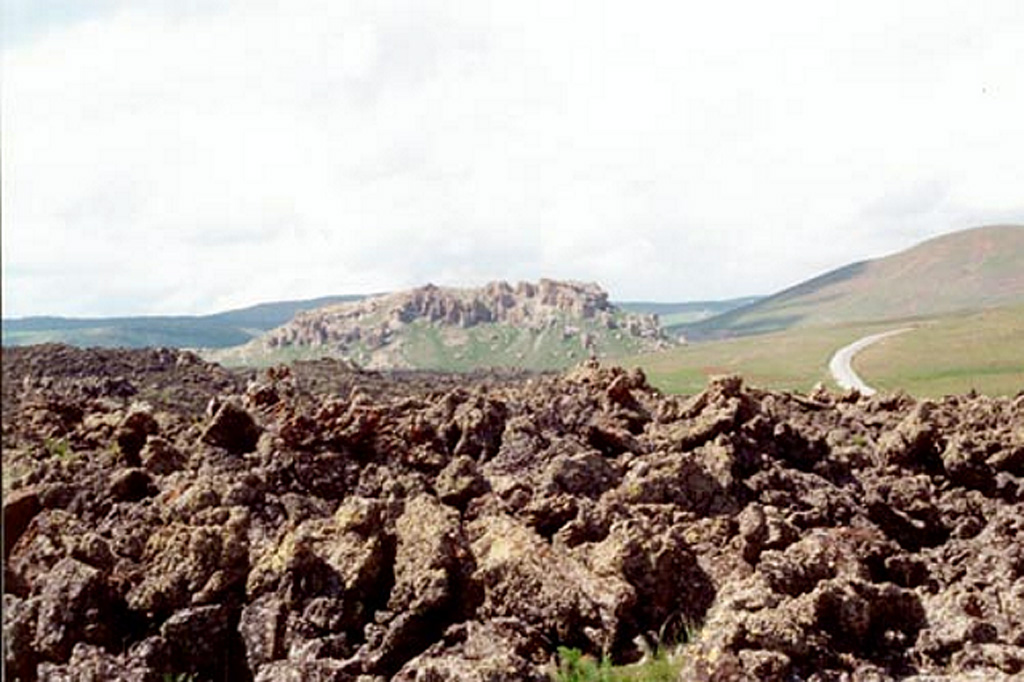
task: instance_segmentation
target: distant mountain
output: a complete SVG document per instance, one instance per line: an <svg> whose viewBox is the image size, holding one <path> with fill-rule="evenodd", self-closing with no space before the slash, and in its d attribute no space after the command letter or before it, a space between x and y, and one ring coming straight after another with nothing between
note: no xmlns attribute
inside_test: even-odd
<svg viewBox="0 0 1024 682"><path fill-rule="evenodd" d="M297 312L336 303L359 300L363 296L341 295L306 300L274 302L203 316L148 316L105 318L32 317L2 320L2 345L25 345L50 342L65 343L81 347L145 347L156 346L186 348L219 348L239 345L292 319Z"/></svg>
<svg viewBox="0 0 1024 682"><path fill-rule="evenodd" d="M670 333L683 325L700 321L758 301L760 297L755 296L715 301L701 301L670 303L660 302L643 302L639 301L619 302L615 304L627 312L658 315L661 323Z"/></svg>
<svg viewBox="0 0 1024 682"><path fill-rule="evenodd" d="M265 364L325 356L345 358L367 368L394 368L466 370L484 367L558 368L575 364L588 357L618 357L672 346L654 315L627 312L609 302L608 294L595 284L541 280L537 283L510 284L498 281L476 289L428 286L302 312L289 322L240 347L207 354L212 359L229 364Z"/></svg>
<svg viewBox="0 0 1024 682"><path fill-rule="evenodd" d="M746 306L682 327L683 334L692 339L722 338L763 333L791 328L902 319L976 310L1024 302L1024 226L1005 225L981 227L940 236L888 257L854 263L801 283Z"/></svg>

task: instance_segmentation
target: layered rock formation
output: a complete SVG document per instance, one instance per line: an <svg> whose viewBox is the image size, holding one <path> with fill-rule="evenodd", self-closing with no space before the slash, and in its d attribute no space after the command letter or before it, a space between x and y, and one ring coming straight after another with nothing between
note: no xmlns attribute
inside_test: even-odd
<svg viewBox="0 0 1024 682"><path fill-rule="evenodd" d="M817 392L807 396L757 390L727 377L693 398L665 397L649 387L642 374L590 363L560 375L393 375L359 372L331 360L239 376L176 352L91 352L47 347L4 350L5 673L12 680L330 680L547 680L557 646L569 646L624 662L640 656L639 642L686 645L679 680L1011 680L1024 670L1024 398L950 397L938 402Z"/></svg>
<svg viewBox="0 0 1024 682"><path fill-rule="evenodd" d="M292 321L266 334L261 341L269 349L289 347L327 347L342 353L358 345L373 351L393 343L401 336L403 328L414 322L464 329L486 324L507 325L520 329L538 331L555 326L566 336L583 336L577 323L592 322L600 330L618 330L624 335L649 342L651 348L667 343L655 316L624 313L609 302L607 293L597 285L541 279L537 284L521 282L514 286L505 282L495 282L478 289L443 288L431 285L415 289L322 308L298 314ZM594 346L594 339L582 339L585 347Z"/></svg>

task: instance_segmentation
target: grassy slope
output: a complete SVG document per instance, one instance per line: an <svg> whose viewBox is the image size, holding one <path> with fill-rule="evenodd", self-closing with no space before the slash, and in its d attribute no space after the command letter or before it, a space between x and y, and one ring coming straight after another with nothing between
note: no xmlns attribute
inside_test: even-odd
<svg viewBox="0 0 1024 682"><path fill-rule="evenodd" d="M455 371L467 371L481 367L518 367L530 369L556 369L574 365L589 357L591 351L583 347L580 334L564 337L562 331L565 324L572 324L595 338L597 356L612 359L638 352L641 347L639 341L617 330L600 329L597 325L589 322L568 322L536 330L531 330L496 324L479 325L469 329L443 329L436 326L418 323L411 325L403 343L402 356L413 367Z"/></svg>
<svg viewBox="0 0 1024 682"><path fill-rule="evenodd" d="M874 386L881 389L901 388L913 394L932 396L966 392L972 389L991 395L1014 395L1024 389L1024 306L1015 306L966 315L949 316L864 350L854 360L854 368Z"/></svg>
<svg viewBox="0 0 1024 682"><path fill-rule="evenodd" d="M590 350L584 348L581 338L583 333L589 333L595 339L597 356L608 360L640 353L643 347L640 341L620 330L608 330L591 321L572 320L566 317L552 325L536 330L501 324L482 324L467 329L448 327L417 321L403 327L393 342L372 352L365 344L357 343L348 349L344 356L362 366L391 366L444 371L469 371L483 367L512 367L535 370L559 369L575 365L589 357ZM244 346L203 353L206 358L228 365L263 366L302 359L311 359L334 353L331 348L295 346L268 351L257 340ZM568 326L576 327L580 332L567 337L562 332ZM375 319L366 321L368 327L374 326Z"/></svg>
<svg viewBox="0 0 1024 682"><path fill-rule="evenodd" d="M1024 387L1024 306L1011 306L972 314L943 316L939 318L797 329L757 336L694 344L656 354L631 358L622 364L643 367L653 385L673 393L693 393L703 389L710 375L739 372L751 384L773 388L806 391L819 381L834 387L826 365L836 349L865 335L902 326L918 326L915 330L872 346L858 355L853 365L866 382L883 390L903 389L917 396L932 397L973 389L991 395L1014 395Z"/></svg>
<svg viewBox="0 0 1024 682"><path fill-rule="evenodd" d="M910 249L888 257L847 266L802 283L753 304L695 324L684 330L692 339L761 333L799 327L822 326L864 321L940 315L961 311L1008 305L1024 301L1024 226L994 226L962 231L935 238Z"/></svg>

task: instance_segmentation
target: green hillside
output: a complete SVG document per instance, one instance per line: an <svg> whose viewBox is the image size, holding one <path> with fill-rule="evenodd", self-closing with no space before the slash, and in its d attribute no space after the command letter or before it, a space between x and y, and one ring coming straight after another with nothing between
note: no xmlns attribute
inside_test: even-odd
<svg viewBox="0 0 1024 682"><path fill-rule="evenodd" d="M1024 301L1024 225L982 227L941 236L899 253L883 258L851 264L802 283L751 304L684 327L683 332L691 339L721 338L765 333L794 328L925 317L1013 304Z"/></svg>
<svg viewBox="0 0 1024 682"><path fill-rule="evenodd" d="M865 381L882 390L902 389L916 396L933 397L972 390L991 395L1015 395L1024 388L1024 305L1002 307L973 313L829 327L796 328L761 335L697 343L658 353L624 360L623 365L643 367L652 384L668 392L690 394L702 391L711 375L740 373L748 383L767 388L807 391L820 382L835 388L826 366L835 350L863 336L903 326L914 326L913 330L870 347L857 356L853 365Z"/></svg>
<svg viewBox="0 0 1024 682"><path fill-rule="evenodd" d="M241 346L208 352L208 358L227 365L260 365L321 357L342 358L369 369L410 369L462 371L491 367L509 367L533 370L563 369L591 357L610 359L674 346L653 314L629 312L610 302L607 292L595 283L542 279L536 282L491 282L479 287L462 288L428 285L353 302L330 305L300 313L290 321Z"/></svg>
<svg viewBox="0 0 1024 682"><path fill-rule="evenodd" d="M4 319L2 323L2 345L26 345L42 343L63 343L80 347L129 347L222 348L242 344L261 334L290 320L297 312L340 302L359 300L363 296L330 296L310 300L274 302L203 316L148 316L105 318L34 317L15 319Z"/></svg>
<svg viewBox="0 0 1024 682"><path fill-rule="evenodd" d="M871 385L881 390L903 389L913 394L933 396L967 392L972 390L991 395L1015 395L1024 390L1024 304L968 314L952 315L930 321L909 332L868 348L857 356L853 363L857 373L870 378Z"/></svg>
<svg viewBox="0 0 1024 682"><path fill-rule="evenodd" d="M761 335L695 343L658 353L623 360L624 367L642 367L653 386L670 393L693 394L703 390L711 377L724 374L740 374L752 385L783 390L808 391L818 382L832 385L827 366L829 359L836 349L866 335L888 329L889 325L883 323L874 325L846 325L829 328L795 329Z"/></svg>
<svg viewBox="0 0 1024 682"><path fill-rule="evenodd" d="M230 366L262 366L326 357L344 358L364 367L377 368L411 368L423 370L465 372L485 367L548 370L565 368L579 363L591 356L611 360L641 353L645 347L644 341L620 331L611 332L597 321L576 319L564 316L539 329L496 323L481 324L467 328L454 327L417 320L406 325L395 339L383 347L373 347L365 342L355 342L342 353L329 347L297 345L268 349L257 340L236 348L203 351L204 358Z"/></svg>

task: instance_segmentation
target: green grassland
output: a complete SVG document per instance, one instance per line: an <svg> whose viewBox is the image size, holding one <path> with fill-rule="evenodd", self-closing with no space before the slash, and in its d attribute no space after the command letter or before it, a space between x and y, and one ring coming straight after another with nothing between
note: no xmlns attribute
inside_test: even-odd
<svg viewBox="0 0 1024 682"><path fill-rule="evenodd" d="M228 365L264 366L326 356L346 358L363 367L394 367L441 371L465 372L485 367L514 368L533 370L552 370L573 366L592 356L611 361L642 352L648 342L632 336L622 329L609 329L596 320L580 320L565 315L553 317L546 325L535 328L498 324L481 324L466 328L452 327L416 320L399 328L387 344L372 348L363 341L352 343L344 348L333 346L291 346L268 349L258 340L236 348L206 351L202 354L208 359ZM592 339L589 347L584 344L584 337ZM372 327L375 320L369 320L367 324Z"/></svg>
<svg viewBox="0 0 1024 682"><path fill-rule="evenodd" d="M243 343L261 334L263 330L208 323L201 326L188 320L170 320L146 321L141 319L137 322L104 325L101 320L89 327L57 327L34 330L30 329L4 330L3 344L15 346L49 343L62 343L84 348L95 347L124 347L135 348L164 346L168 347L191 348L200 346L215 347L225 347Z"/></svg>
<svg viewBox="0 0 1024 682"><path fill-rule="evenodd" d="M876 323L790 329L786 331L719 341L696 343L656 354L637 356L623 361L623 365L643 367L653 385L667 392L689 394L702 390L713 374L738 373L751 385L784 390L809 391L818 381L835 388L826 365L836 349L861 337L889 329L911 326L914 330L883 341L863 351L854 361L855 369L866 382L882 390L901 389L920 397L933 397L972 390L991 395L1013 395L1024 389L1024 306L1012 306L980 312L927 319L896 320Z"/></svg>
<svg viewBox="0 0 1024 682"><path fill-rule="evenodd" d="M690 344L663 352L633 357L622 362L626 367L642 367L652 385L668 393L692 394L703 390L710 377L723 374L740 374L752 385L783 390L808 391L818 382L835 387L827 368L829 359L836 349L864 336L891 328L888 323L791 330L755 336Z"/></svg>
<svg viewBox="0 0 1024 682"><path fill-rule="evenodd" d="M934 396L966 392L972 390L991 395L1014 395L1024 390L1024 306L1015 306L969 314L945 317L865 349L853 362L855 370L873 386L881 390L903 389L912 394Z"/></svg>

